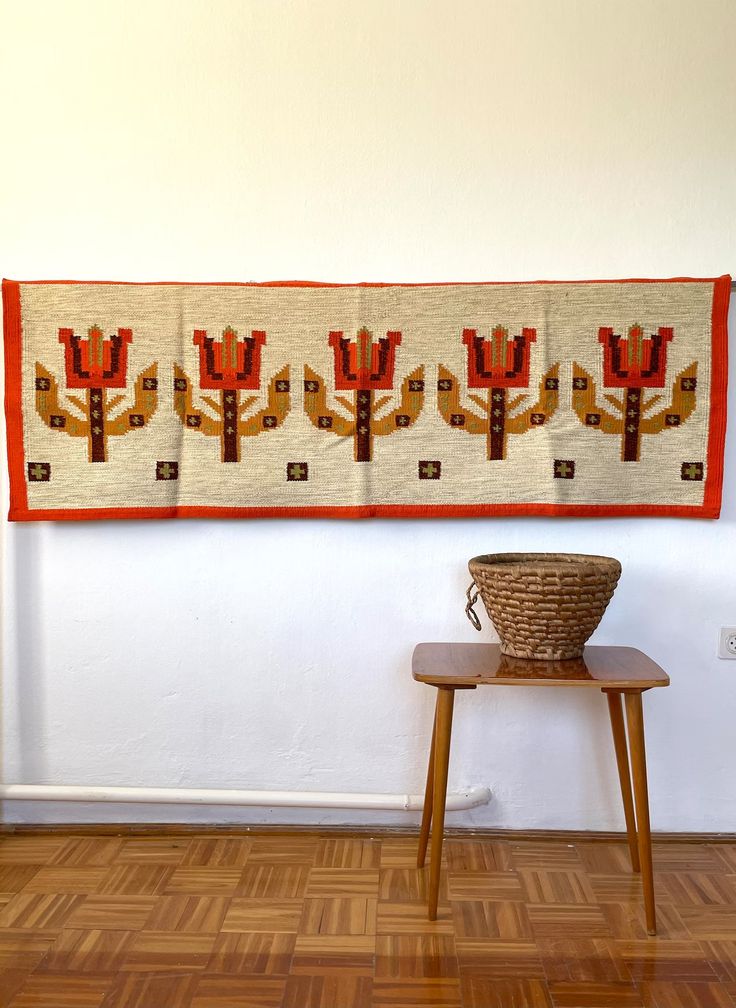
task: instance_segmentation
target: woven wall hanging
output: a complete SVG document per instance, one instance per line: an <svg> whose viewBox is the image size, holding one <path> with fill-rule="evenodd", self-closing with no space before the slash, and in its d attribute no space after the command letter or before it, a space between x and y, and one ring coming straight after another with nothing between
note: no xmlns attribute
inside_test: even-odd
<svg viewBox="0 0 736 1008"><path fill-rule="evenodd" d="M7 416L11 520L212 516L233 517L411 517L516 515L719 515L726 415L727 313L731 277L712 279L398 285L3 282Z"/></svg>

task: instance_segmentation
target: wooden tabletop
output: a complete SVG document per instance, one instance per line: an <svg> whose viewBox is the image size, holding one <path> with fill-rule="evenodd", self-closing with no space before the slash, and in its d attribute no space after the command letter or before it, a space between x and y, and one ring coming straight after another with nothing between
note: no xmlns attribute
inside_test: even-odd
<svg viewBox="0 0 736 1008"><path fill-rule="evenodd" d="M635 648L619 646L586 646L582 658L559 661L523 659L502 655L499 644L467 643L421 643L416 646L412 660L412 672L414 680L436 686L507 685L588 687L619 689L645 689L670 685L669 677L651 658Z"/></svg>

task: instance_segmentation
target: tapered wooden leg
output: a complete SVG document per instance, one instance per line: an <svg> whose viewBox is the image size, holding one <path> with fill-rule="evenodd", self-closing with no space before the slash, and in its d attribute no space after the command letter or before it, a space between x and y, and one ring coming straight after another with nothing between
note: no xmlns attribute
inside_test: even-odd
<svg viewBox="0 0 736 1008"><path fill-rule="evenodd" d="M438 692L435 731L435 741L432 819L433 823L431 843L429 889L429 920L436 920L439 892L447 784L454 699L454 688L439 687Z"/></svg>
<svg viewBox="0 0 736 1008"><path fill-rule="evenodd" d="M640 863L638 849L638 840L632 793L630 772L622 704L620 693L607 691L607 696L612 732L623 803L632 868L637 874L640 870Z"/></svg>
<svg viewBox="0 0 736 1008"><path fill-rule="evenodd" d="M434 779L435 745L436 731L437 709L439 705L439 689L435 709L426 781L422 818L420 830L417 860L417 868L424 867L432 817L432 811Z"/></svg>
<svg viewBox="0 0 736 1008"><path fill-rule="evenodd" d="M626 693L626 709L634 794L638 832L638 842L647 929L648 934L656 935L656 917L653 878L647 779L641 692Z"/></svg>

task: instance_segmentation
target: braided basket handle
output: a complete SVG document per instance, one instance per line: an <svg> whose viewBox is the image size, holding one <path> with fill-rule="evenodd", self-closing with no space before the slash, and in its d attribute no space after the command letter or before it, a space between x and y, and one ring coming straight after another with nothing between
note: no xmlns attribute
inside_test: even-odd
<svg viewBox="0 0 736 1008"><path fill-rule="evenodd" d="M477 614L473 608L479 597L479 595L475 581L472 581L466 592L467 603L465 607L466 614L469 620L477 631L481 631L481 624Z"/></svg>

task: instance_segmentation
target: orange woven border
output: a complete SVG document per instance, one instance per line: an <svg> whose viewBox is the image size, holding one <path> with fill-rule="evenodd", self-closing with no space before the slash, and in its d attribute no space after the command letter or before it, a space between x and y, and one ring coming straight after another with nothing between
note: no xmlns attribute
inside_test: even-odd
<svg viewBox="0 0 736 1008"><path fill-rule="evenodd" d="M20 286L16 282L2 280L3 306L6 430L10 494L9 520L35 520L28 508L24 453L22 403L22 348Z"/></svg>
<svg viewBox="0 0 736 1008"><path fill-rule="evenodd" d="M664 280L635 278L621 280L537 281L457 281L434 283L334 283L311 281L224 282L215 283L162 281L149 282L56 280L52 281L2 281L6 394L5 402L10 494L9 521L186 518L391 518L545 516L592 517L663 516L718 518L721 506L724 451L727 416L726 399L728 360L727 318L731 285L730 274L714 278L675 277ZM103 284L133 286L314 287L431 287L440 286L593 283L713 283L711 393L707 472L703 504L696 506L674 505L579 505L534 503L490 505L407 505L284 507L218 507L198 506L56 509L28 509L26 484L21 393L22 377L22 337L20 284Z"/></svg>

